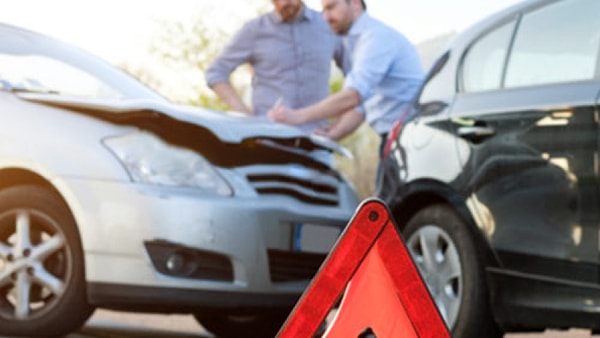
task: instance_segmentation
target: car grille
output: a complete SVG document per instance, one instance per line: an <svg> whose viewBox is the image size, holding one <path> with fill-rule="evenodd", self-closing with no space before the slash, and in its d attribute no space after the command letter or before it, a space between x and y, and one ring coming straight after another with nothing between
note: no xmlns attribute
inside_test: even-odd
<svg viewBox="0 0 600 338"><path fill-rule="evenodd" d="M300 168L296 168L292 170L279 172L275 171L271 173L246 173L247 179L257 193L261 195L272 195L287 196L306 203L318 205L335 206L339 205L338 192L338 188L340 181L337 177L308 169Z"/></svg>
<svg viewBox="0 0 600 338"><path fill-rule="evenodd" d="M318 270L327 255L325 254L302 252L293 252L271 249L268 252L269 267L271 279L272 282L280 282L302 280L312 279Z"/></svg>

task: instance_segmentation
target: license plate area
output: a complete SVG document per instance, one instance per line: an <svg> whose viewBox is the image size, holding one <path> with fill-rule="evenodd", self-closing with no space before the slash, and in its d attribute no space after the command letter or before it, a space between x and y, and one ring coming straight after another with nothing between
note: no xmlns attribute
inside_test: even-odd
<svg viewBox="0 0 600 338"><path fill-rule="evenodd" d="M293 239L293 243L292 245L293 251L302 252L325 253L329 252L337 240L341 232L340 228L336 227L305 223L294 223Z"/></svg>

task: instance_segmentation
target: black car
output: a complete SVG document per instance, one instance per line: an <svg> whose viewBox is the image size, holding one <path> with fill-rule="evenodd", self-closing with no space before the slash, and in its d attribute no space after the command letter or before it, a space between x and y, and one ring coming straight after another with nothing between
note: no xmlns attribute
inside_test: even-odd
<svg viewBox="0 0 600 338"><path fill-rule="evenodd" d="M402 227L405 240L442 314L455 337L496 337L505 332L577 327L600 331L600 110L600 0L536 0L522 2L480 22L456 37L434 65L414 102L397 123L387 142L378 194L390 207L396 222Z"/></svg>

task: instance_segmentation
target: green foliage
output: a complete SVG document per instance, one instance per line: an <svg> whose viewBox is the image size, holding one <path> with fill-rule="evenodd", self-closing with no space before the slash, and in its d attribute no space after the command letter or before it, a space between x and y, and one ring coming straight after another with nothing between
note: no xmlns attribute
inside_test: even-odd
<svg viewBox="0 0 600 338"><path fill-rule="evenodd" d="M219 111L225 111L229 109L229 107L214 95L200 93L195 98L190 100L188 103L189 104L202 107Z"/></svg>
<svg viewBox="0 0 600 338"><path fill-rule="evenodd" d="M378 153L372 150L379 148L380 137L367 125L364 124L353 133L342 139L339 143L350 151L354 156L351 160L340 156L336 156L336 164L338 168L353 184L360 198L364 199L373 195L375 190L375 181L377 166L379 159ZM336 76L334 75L330 83L330 92L335 93L341 90L343 86L343 79L341 75Z"/></svg>
<svg viewBox="0 0 600 338"><path fill-rule="evenodd" d="M352 159L336 156L336 163L337 167L353 184L360 198L363 199L374 195L377 165L379 161L379 156L377 150L380 144L380 138L368 125L364 124L353 133L340 141L341 145L350 150L353 155Z"/></svg>
<svg viewBox="0 0 600 338"><path fill-rule="evenodd" d="M231 4L235 3L235 10L231 13L225 11L224 7L212 2L200 2L201 8L198 12L189 22L169 21L162 21L156 38L150 48L150 53L160 59L162 64L170 68L173 73L180 74L181 81L188 81L189 74L194 74L194 80L185 84L188 88L192 88L194 94L182 100L176 100L189 104L219 110L225 110L229 108L206 86L203 74L208 66L222 50L234 32L238 30L245 21L267 10L266 6L243 0L228 0ZM236 81L232 77L232 84L237 87Z"/></svg>
<svg viewBox="0 0 600 338"><path fill-rule="evenodd" d="M210 63L218 54L223 47L227 37L226 33L217 27L208 27L202 19L198 18L190 24L186 24L179 22L163 22L161 32L158 38L151 47L151 52L159 57L166 65L179 72L184 73L193 69L197 71L200 78ZM198 79L196 93L197 94L187 99L185 103L218 110L223 110L227 108L225 104L216 97L204 84L203 79Z"/></svg>
<svg viewBox="0 0 600 338"><path fill-rule="evenodd" d="M167 64L175 68L205 70L209 64L218 54L223 47L227 37L224 31L216 27L208 27L202 19L197 19L190 24L185 24L181 22L162 22L162 29L158 38L151 47L151 52L159 56Z"/></svg>
<svg viewBox="0 0 600 338"><path fill-rule="evenodd" d="M340 77L333 77L330 83L330 92L332 93L336 93L340 91L342 89L343 85L343 79Z"/></svg>

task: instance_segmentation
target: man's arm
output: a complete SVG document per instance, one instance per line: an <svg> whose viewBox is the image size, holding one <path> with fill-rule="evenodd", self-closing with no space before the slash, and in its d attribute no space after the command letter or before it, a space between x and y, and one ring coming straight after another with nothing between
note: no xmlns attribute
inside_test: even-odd
<svg viewBox="0 0 600 338"><path fill-rule="evenodd" d="M359 93L352 88L347 88L324 99L317 103L307 107L295 110L290 109L284 106L273 107L267 114L268 118L276 121L294 125L302 124L339 116L348 111L354 108L360 104L361 100Z"/></svg>
<svg viewBox="0 0 600 338"><path fill-rule="evenodd" d="M347 136L353 132L363 123L364 119L364 114L358 111L353 109L345 113L336 119L333 124L326 129L319 129L315 130L315 133L333 140L339 140Z"/></svg>
<svg viewBox="0 0 600 338"><path fill-rule="evenodd" d="M220 82L214 84L211 88L223 102L224 102L233 110L244 113L248 115L253 115L252 110L246 106L242 99L229 82Z"/></svg>
<svg viewBox="0 0 600 338"><path fill-rule="evenodd" d="M253 111L248 108L231 84L229 80L231 73L240 65L247 62L251 59L253 47L252 47L255 40L255 25L251 22L245 24L229 42L217 57L211 63L205 71L205 76L207 84L217 95L223 101L234 110L242 112L251 115Z"/></svg>

